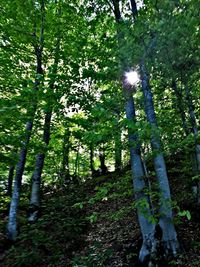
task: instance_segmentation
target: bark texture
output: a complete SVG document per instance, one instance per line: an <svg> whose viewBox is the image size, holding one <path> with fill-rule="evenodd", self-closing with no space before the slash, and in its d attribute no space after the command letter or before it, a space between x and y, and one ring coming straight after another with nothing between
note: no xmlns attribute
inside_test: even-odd
<svg viewBox="0 0 200 267"><path fill-rule="evenodd" d="M35 167L32 179L32 183L31 196L30 202L29 219L28 217L29 222L33 222L37 220L39 211L40 203L40 191L41 177L45 158L47 149L50 139L50 127L52 112L52 108L50 111L46 113L45 118L44 128L43 139L45 145L44 150L44 152L40 153L36 156L36 160Z"/></svg>
<svg viewBox="0 0 200 267"><path fill-rule="evenodd" d="M151 146L154 153L154 166L161 196L160 197L159 220L159 224L161 228L162 232L162 245L164 249L164 253L167 255L170 253L176 254L178 247L177 235L174 227L173 220L171 204L171 199L169 183L166 168L164 157L162 151L161 143L157 125L152 94L150 87L148 75L147 71L145 67L144 62L141 62L140 66L140 70L142 83L142 87L144 98L144 103L146 116L149 123L151 127Z"/></svg>
<svg viewBox="0 0 200 267"><path fill-rule="evenodd" d="M143 243L139 255L139 259L141 263L148 261L152 257L154 257L156 249L157 243L155 237L155 224L151 222L152 215L151 208L149 204L149 200L144 191L145 187L145 183L144 176L145 176L140 150L140 145L138 141L138 137L136 132L134 132L129 126L128 131L129 144L130 148L131 164L134 191L135 195L135 199L137 202L137 212L139 224L143 239ZM126 118L130 124L136 122L135 109L132 93L133 88L127 84L125 77L123 77L122 80L125 99L125 104ZM114 14L117 25L120 25L121 21L121 15L118 0L113 0ZM123 50L124 38L124 34L118 26L117 33L119 48L119 50ZM128 69L126 56L126 54L124 58L123 52L119 51L120 53L120 62L124 69L124 73ZM135 1L133 0L131 4L135 4L132 8L137 11ZM134 13L135 18L136 13Z"/></svg>
<svg viewBox="0 0 200 267"><path fill-rule="evenodd" d="M58 36L55 51L55 55L53 67L52 72L52 78L49 85L49 96L47 106L47 110L45 114L44 126L43 133L43 141L44 147L42 151L36 157L35 167L32 179L32 186L30 204L29 215L29 219L28 217L29 222L34 222L38 219L40 204L40 191L41 177L44 165L44 163L49 143L50 139L51 122L54 104L54 88L55 82L58 66L59 59L60 43L60 36Z"/></svg>
<svg viewBox="0 0 200 267"><path fill-rule="evenodd" d="M24 139L21 150L19 155L19 159L17 164L16 167L16 172L14 180L14 184L11 201L9 211L9 216L7 228L8 234L8 239L13 240L15 240L17 235L17 214L19 201L20 193L21 182L26 160L27 151L27 147L29 143L31 135L31 133L33 125L33 120L32 120L26 123L25 141Z"/></svg>
<svg viewBox="0 0 200 267"><path fill-rule="evenodd" d="M151 207L150 206L148 197L144 194L145 184L145 178L144 180L145 175L140 151L140 146L138 140L137 132L133 132L129 127L128 133L130 150L131 160L131 164L133 179L133 184L135 195L135 199L137 202L137 211L138 219L143 239L143 243L139 254L139 258L140 262L144 262L155 255L157 243L155 237L155 224L151 221L152 217ZM125 105L126 115L127 120L131 123L134 123L136 120L134 103L132 95L130 92L125 92L125 97L126 101Z"/></svg>
<svg viewBox="0 0 200 267"><path fill-rule="evenodd" d="M36 68L36 76L34 88L33 87L34 94L31 105L27 113L29 119L26 124L25 134L19 154L19 158L18 162L16 166L16 171L14 181L14 186L10 206L9 212L9 216L7 228L8 239L14 241L17 236L17 214L20 195L20 190L22 178L26 161L27 151L28 146L30 139L33 126L34 117L36 112L37 106L37 93L40 83L39 77L43 75L42 62L42 57L44 37L44 15L45 17L44 10L45 12L44 0L41 0L41 27L40 32L39 45L36 37L36 29L33 34L33 40L34 46L37 65ZM36 28L35 25L34 24L34 28Z"/></svg>

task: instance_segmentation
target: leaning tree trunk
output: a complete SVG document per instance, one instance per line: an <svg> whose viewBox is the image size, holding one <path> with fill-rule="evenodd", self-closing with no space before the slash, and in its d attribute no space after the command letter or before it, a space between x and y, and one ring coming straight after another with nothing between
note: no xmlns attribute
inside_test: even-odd
<svg viewBox="0 0 200 267"><path fill-rule="evenodd" d="M32 184L31 195L29 213L29 219L28 217L29 222L34 222L37 220L39 211L40 203L40 191L41 177L45 158L47 149L50 139L50 128L52 113L52 107L50 111L46 113L45 117L44 130L43 137L43 141L45 145L44 150L44 152L40 153L36 156L36 160L34 172L32 178Z"/></svg>
<svg viewBox="0 0 200 267"><path fill-rule="evenodd" d="M16 166L16 172L14 180L14 185L12 195L9 212L8 224L7 228L8 234L8 239L15 241L17 234L17 221L16 219L19 201L20 195L20 190L22 177L24 170L26 159L27 151L27 147L29 143L31 135L31 133L33 125L33 120L32 120L26 123L26 135L25 139L23 143L23 147L21 149L18 162Z"/></svg>
<svg viewBox="0 0 200 267"><path fill-rule="evenodd" d="M14 164L17 154L17 149L14 149L13 153L12 154L12 162L9 167L8 178L7 186L7 190L6 194L11 197L12 197L12 192L13 182L14 176L15 166L15 162Z"/></svg>
<svg viewBox="0 0 200 267"><path fill-rule="evenodd" d="M12 195L12 189L14 174L15 167L14 165L10 165L9 170L8 177L7 192L6 194L11 197Z"/></svg>
<svg viewBox="0 0 200 267"><path fill-rule="evenodd" d="M196 160L197 174L200 175L200 147L199 140L198 136L199 134L196 117L194 110L194 106L193 104L191 94L188 85L185 85L186 97L189 113L191 125L195 140L195 146ZM200 179L198 179L197 184L197 202L199 206L200 204Z"/></svg>
<svg viewBox="0 0 200 267"><path fill-rule="evenodd" d="M8 239L15 241L17 234L17 214L20 195L20 191L22 178L26 161L27 152L27 148L30 140L33 124L34 116L36 111L37 105L37 103L35 102L30 113L30 116L31 120L26 123L25 138L25 140L23 141L21 150L19 155L19 159L18 162L16 166L16 170L12 195L10 207L9 212L9 216L7 229L8 233ZM34 88L36 89L38 86Z"/></svg>
<svg viewBox="0 0 200 267"><path fill-rule="evenodd" d="M155 252L156 248L155 229L155 225L152 220L152 214L150 206L148 197L144 193L145 186L145 182L144 177L145 176L140 152L140 146L138 140L137 132L133 132L131 128L128 128L128 135L130 150L131 161L131 165L133 181L134 192L137 205L137 212L139 224L143 239L143 243L139 253L139 259L142 264L150 259L148 258L154 257ZM121 14L119 6L119 0L113 0L113 4L115 19L118 27L117 31L117 35L119 47L120 57L120 62L124 69L124 73L128 69L126 56L123 52L124 38L124 34L121 29L120 25L122 21ZM123 85L125 100L126 119L131 123L136 122L135 110L133 98L131 92L127 86L126 80L123 78ZM134 17L137 13L137 9L134 15Z"/></svg>
<svg viewBox="0 0 200 267"><path fill-rule="evenodd" d="M27 148L30 140L33 124L33 122L37 107L37 93L40 83L38 76L43 76L42 61L42 56L44 37L44 0L42 0L41 5L41 27L39 45L37 45L36 34L36 28L33 36L34 40L34 46L37 63L36 77L34 89L34 95L33 100L31 107L28 111L28 115L29 119L26 124L25 135L19 155L19 159L16 168L16 172L14 180L14 185L11 202L9 211L8 226L7 224L8 239L14 241L17 236L17 214L20 195L20 190L22 178L26 161L27 152Z"/></svg>
<svg viewBox="0 0 200 267"><path fill-rule="evenodd" d="M146 116L149 123L151 127L151 146L154 153L154 166L161 196L160 198L159 221L159 225L162 231L162 245L164 250L164 254L167 255L170 253L176 254L178 247L177 235L175 229L173 222L172 210L171 203L171 199L169 183L166 168L165 161L163 155L161 145L160 137L159 136L154 107L153 99L149 83L149 78L143 60L140 65L140 71L141 75L142 87L144 98L144 103Z"/></svg>
<svg viewBox="0 0 200 267"><path fill-rule="evenodd" d="M55 82L58 66L59 61L60 41L60 36L58 36L55 51L55 56L52 73L52 80L50 81L49 88L50 92L49 93L48 99L49 101L45 115L44 127L43 134L43 139L44 147L43 151L39 153L36 157L35 167L32 179L32 186L30 204L28 221L31 222L35 222L38 218L40 206L40 191L41 177L44 165L44 162L46 155L50 139L50 135L51 121L53 109L54 101L54 88Z"/></svg>
<svg viewBox="0 0 200 267"><path fill-rule="evenodd" d="M131 160L131 164L134 190L135 194L135 198L137 205L137 213L140 227L143 239L143 243L139 255L139 259L141 263L145 262L151 258L155 256L156 248L155 229L155 225L152 220L152 214L148 196L146 196L144 192L145 186L145 178L144 180L145 175L140 151L140 147L137 134L135 131L134 133L130 126L128 132ZM126 117L130 124L132 124L136 122L135 108L133 98L131 93L125 91L125 95L126 103L125 102Z"/></svg>

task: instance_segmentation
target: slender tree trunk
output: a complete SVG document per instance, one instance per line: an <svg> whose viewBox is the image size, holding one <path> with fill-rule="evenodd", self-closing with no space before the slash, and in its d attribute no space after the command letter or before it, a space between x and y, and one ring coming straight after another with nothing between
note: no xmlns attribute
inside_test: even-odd
<svg viewBox="0 0 200 267"><path fill-rule="evenodd" d="M186 115L184 109L184 104L182 92L178 88L175 80L172 80L172 88L174 91L176 95L177 101L177 105L181 118L182 122L182 126L186 137L191 133L187 124ZM198 170L197 161L196 151L193 150L195 149L189 149L189 153L188 157L190 157L192 166L192 171L194 175L196 175L198 174ZM186 99L187 97L187 92L186 94Z"/></svg>
<svg viewBox="0 0 200 267"><path fill-rule="evenodd" d="M52 116L53 109L54 103L54 88L55 82L58 66L59 59L60 43L60 36L58 36L55 51L55 55L52 73L52 80L50 81L49 88L49 93L50 97L49 98L49 102L47 105L47 110L45 114L43 137L44 148L43 152L39 153L36 157L35 167L32 179L32 186L30 204L29 215L29 219L28 217L29 222L35 222L37 219L39 214L40 202L40 191L41 177L44 165L44 162L46 155L50 139L51 120ZM59 11L59 16L60 14L60 9ZM59 34L61 33L58 30Z"/></svg>
<svg viewBox="0 0 200 267"><path fill-rule="evenodd" d="M143 243L139 255L139 259L141 263L148 261L148 259L154 256L156 249L155 229L155 225L152 221L152 214L150 206L148 197L144 193L145 186L145 182L144 177L145 176L140 151L140 147L137 133L130 128L128 128L128 134L130 150L132 175L135 198L137 205L137 212L139 224L143 239ZM132 93L123 76L123 80L122 82L124 91L125 101L125 105L126 117L128 121L132 123L136 122L135 108ZM113 0L114 14L117 25L120 25L121 21L121 15L118 0ZM124 37L124 33L118 27L117 34L118 36L119 50L123 49ZM124 73L127 69L127 60L123 56L120 50L120 62L124 69ZM131 1L135 3L133 9L137 7L135 1ZM134 12L134 17L135 19L136 12Z"/></svg>
<svg viewBox="0 0 200 267"><path fill-rule="evenodd" d="M174 90L177 100L177 106L180 116L181 116L182 126L186 136L188 136L189 132L189 130L187 124L186 115L184 110L184 106L182 94L181 92L177 87L176 81L173 78L172 83L172 89Z"/></svg>
<svg viewBox="0 0 200 267"><path fill-rule="evenodd" d="M79 173L78 172L79 158L79 154L80 144L78 144L78 147L76 152L76 156L74 168L74 182L78 177Z"/></svg>
<svg viewBox="0 0 200 267"><path fill-rule="evenodd" d="M45 117L44 130L43 137L43 141L45 145L44 150L44 152L40 153L36 156L36 160L35 167L32 179L31 199L30 200L29 219L28 217L29 222L34 222L37 220L39 211L40 203L40 191L41 177L45 158L47 149L50 139L50 128L52 113L52 107L50 111L46 113Z"/></svg>
<svg viewBox="0 0 200 267"><path fill-rule="evenodd" d="M115 171L120 171L122 167L122 157L121 142L121 133L119 130L118 136L116 133L115 142Z"/></svg>
<svg viewBox="0 0 200 267"><path fill-rule="evenodd" d="M114 139L115 143L115 171L120 171L122 166L122 151L121 146L122 148L121 137L121 130L119 126L119 112L116 112L116 120L117 120L116 124L115 137L114 136L115 140Z"/></svg>
<svg viewBox="0 0 200 267"><path fill-rule="evenodd" d="M7 229L8 231L8 239L13 240L15 240L17 235L17 223L16 219L19 201L20 193L21 182L26 160L27 151L27 147L29 143L32 129L33 125L33 120L26 123L26 135L24 143L23 141L23 146L21 149L18 162L16 166L16 172L14 180L14 185L12 195L11 204L10 202L9 216Z"/></svg>
<svg viewBox="0 0 200 267"><path fill-rule="evenodd" d="M69 144L70 140L70 133L69 129L66 129L65 132L63 140L63 151L62 168L62 174L63 182L65 183L69 183L70 177L69 160L69 156L70 142Z"/></svg>
<svg viewBox="0 0 200 267"><path fill-rule="evenodd" d="M12 161L14 161L10 164L9 168L8 177L7 189L7 193L6 194L11 197L12 197L12 190L13 184L14 174L15 168L15 164L14 162L17 156L17 149L14 149L13 153L12 154Z"/></svg>
<svg viewBox="0 0 200 267"><path fill-rule="evenodd" d="M144 96L144 103L146 116L149 123L151 127L151 146L154 153L154 166L159 187L161 195L160 201L159 218L159 225L162 231L162 242L165 253L167 255L170 253L176 254L178 247L177 235L174 227L173 220L171 204L171 200L169 184L166 168L161 146L161 143L158 131L155 112L154 107L153 99L149 83L148 75L145 67L144 62L141 62L140 67L143 94Z"/></svg>
<svg viewBox="0 0 200 267"><path fill-rule="evenodd" d="M12 195L12 189L14 174L15 167L14 165L10 165L9 169L8 178L7 191L7 195L11 197Z"/></svg>
<svg viewBox="0 0 200 267"><path fill-rule="evenodd" d="M194 110L194 106L193 104L191 94L188 85L185 85L186 97L187 102L189 111L190 120L195 140L195 148L196 160L197 174L200 175L200 145L198 141L198 134L199 134L196 117ZM197 202L199 206L200 204L200 178L197 182Z"/></svg>
<svg viewBox="0 0 200 267"><path fill-rule="evenodd" d="M106 174L108 170L106 165L105 164L105 153L104 149L101 149L100 153L99 151L99 156L100 164L101 174L104 175Z"/></svg>
<svg viewBox="0 0 200 267"><path fill-rule="evenodd" d="M92 142L90 145L90 168L92 177L94 177L95 172L94 165L94 150Z"/></svg>
<svg viewBox="0 0 200 267"><path fill-rule="evenodd" d="M27 148L30 140L33 124L35 114L37 107L37 93L40 83L37 77L43 75L42 62L42 56L44 37L44 0L42 0L41 5L41 28L40 35L39 46L37 45L36 34L36 29L34 29L34 35L33 33L35 53L37 62L36 77L34 89L34 96L33 101L31 107L28 111L28 117L29 119L26 124L25 136L22 145L19 155L19 159L16 168L16 172L14 180L14 185L11 202L9 212L9 216L7 228L8 234L8 239L15 241L17 234L17 214L20 195L20 190L22 178L26 161L27 152Z"/></svg>
<svg viewBox="0 0 200 267"><path fill-rule="evenodd" d="M137 212L140 228L142 235L143 239L143 243L139 255L139 259L141 263L145 262L149 258L154 256L156 249L156 245L157 245L155 237L155 225L152 221L152 214L150 206L148 197L144 194L145 185L145 181L144 179L145 175L142 162L139 143L137 133L129 128L128 131L129 142L131 159L131 164L134 190L135 194L135 199L137 202ZM126 92L125 95L126 102L125 105L126 114L126 118L132 123L136 122L136 119L134 103L132 95L130 92Z"/></svg>

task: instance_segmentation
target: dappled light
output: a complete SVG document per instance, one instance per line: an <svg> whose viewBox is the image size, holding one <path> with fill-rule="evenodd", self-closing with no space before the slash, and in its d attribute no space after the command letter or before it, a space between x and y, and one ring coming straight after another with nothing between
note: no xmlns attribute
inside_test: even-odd
<svg viewBox="0 0 200 267"><path fill-rule="evenodd" d="M199 27L199 0L188 1L98 0L52 0L6 1L0 0L0 118L0 267L137 267L141 266L172 267L200 267L200 136Z"/></svg>

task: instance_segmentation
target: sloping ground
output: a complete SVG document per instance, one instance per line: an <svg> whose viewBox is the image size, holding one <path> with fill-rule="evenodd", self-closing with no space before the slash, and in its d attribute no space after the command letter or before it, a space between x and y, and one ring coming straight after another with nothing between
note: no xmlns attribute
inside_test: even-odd
<svg viewBox="0 0 200 267"><path fill-rule="evenodd" d="M94 214L97 221L93 223L86 238L86 245L83 250L76 253L75 260L71 261L71 266L75 267L86 266L84 267L101 266L109 267L130 266L138 267L137 259L139 249L141 245L141 239L139 227L137 222L137 218L133 203L131 174L128 172L124 175L114 175L103 182L100 182L100 187L96 187L96 197L93 195L89 202L95 202L95 198L99 200L94 204L87 207L87 212ZM177 169L177 162L168 160L168 166L171 170L169 174L172 194L172 198L177 200L177 203L174 203L175 221L177 232L181 247L181 250L177 258L167 263L162 261L159 264L160 267L169 266L186 267L200 267L200 216L199 209L196 205L195 200L191 193L190 180L191 172L181 167ZM105 189L109 188L108 193Z"/></svg>
<svg viewBox="0 0 200 267"><path fill-rule="evenodd" d="M77 249L81 249L84 244L84 238L83 233L87 231L87 222L85 219L84 213L72 207L74 203L75 203L84 197L84 193L79 187L78 192L76 188L72 187L70 191L65 189L56 189L52 192L44 193L44 199L42 202L41 216L35 225L27 223L28 198L24 196L21 201L20 206L20 211L18 217L20 228L18 239L16 240L15 244L11 244L3 238L3 233L0 241L0 266L6 267L23 266L32 266L36 267L49 266L69 266L69 260ZM5 233L5 228L0 231ZM6 222L6 213L4 215L5 220Z"/></svg>
<svg viewBox="0 0 200 267"><path fill-rule="evenodd" d="M113 173L103 177L99 177L88 181L82 185L76 186L71 186L66 189L56 189L52 192L44 193L44 197L41 216L37 223L33 225L27 224L26 218L27 202L25 195L21 202L19 218L20 224L20 232L19 237L16 243L8 249L10 244L7 244L1 233L0 238L0 266L11 267L17 266L20 267L26 266L40 267L102 267L137 266L137 258L139 249L141 245L141 238L132 195L132 183L130 171L119 174ZM190 173L183 169L181 165L169 160L168 163L170 182L173 198L177 200L174 210L176 215L175 219L176 227L182 250L175 260L167 264L163 262L159 266L196 267L200 267L200 224L199 211L190 192L189 181L189 177ZM178 205L183 212L178 214ZM0 225L2 233L5 229L2 228L5 223ZM6 220L6 214L1 218ZM188 212L191 214L191 220Z"/></svg>

